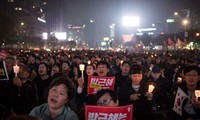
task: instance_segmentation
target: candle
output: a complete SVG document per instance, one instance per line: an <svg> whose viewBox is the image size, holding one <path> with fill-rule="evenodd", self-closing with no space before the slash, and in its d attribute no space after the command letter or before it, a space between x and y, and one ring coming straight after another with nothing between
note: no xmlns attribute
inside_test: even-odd
<svg viewBox="0 0 200 120"><path fill-rule="evenodd" d="M79 65L80 71L84 71L85 65L83 64L81 64Z"/></svg>
<svg viewBox="0 0 200 120"><path fill-rule="evenodd" d="M92 61L88 60L88 64L91 64L91 62Z"/></svg>
<svg viewBox="0 0 200 120"><path fill-rule="evenodd" d="M80 64L79 67L82 74L82 79L83 77L83 73L85 66L84 64Z"/></svg>
<svg viewBox="0 0 200 120"><path fill-rule="evenodd" d="M195 94L196 98L199 98L200 96L200 90L195 90Z"/></svg>
<svg viewBox="0 0 200 120"><path fill-rule="evenodd" d="M14 67L13 65L14 74L15 72L15 77L17 77L18 72L19 74L19 68L21 68L17 65L15 65Z"/></svg>
<svg viewBox="0 0 200 120"><path fill-rule="evenodd" d="M150 92L151 94L154 89L154 86L153 85L149 85L148 90L149 94Z"/></svg>
<svg viewBox="0 0 200 120"><path fill-rule="evenodd" d="M123 61L123 60L120 61L122 65Z"/></svg>
<svg viewBox="0 0 200 120"><path fill-rule="evenodd" d="M182 81L182 77L178 77L177 79L177 83L181 83Z"/></svg>

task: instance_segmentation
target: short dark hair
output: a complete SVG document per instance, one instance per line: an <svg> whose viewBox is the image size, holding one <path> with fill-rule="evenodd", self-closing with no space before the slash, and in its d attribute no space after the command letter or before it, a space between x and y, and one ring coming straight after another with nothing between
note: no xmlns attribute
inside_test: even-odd
<svg viewBox="0 0 200 120"><path fill-rule="evenodd" d="M60 74L60 75L53 78L51 83L50 84L49 89L50 89L55 86L57 86L61 84L65 85L67 88L68 99L70 100L74 98L75 94L75 87L72 81L71 82L71 78L70 80L66 75L62 74Z"/></svg>
<svg viewBox="0 0 200 120"><path fill-rule="evenodd" d="M187 66L184 70L184 75L185 75L189 72L193 70L195 70L197 73L199 77L200 73L200 68L197 66Z"/></svg>
<svg viewBox="0 0 200 120"><path fill-rule="evenodd" d="M142 67L141 66L137 64L133 64L130 69L129 74L142 74Z"/></svg>
<svg viewBox="0 0 200 120"><path fill-rule="evenodd" d="M115 103L118 99L118 97L116 93L114 93L116 92L110 89L103 89L99 90L96 94L95 98L96 102L96 104L100 97L101 97L107 93L111 96L112 99Z"/></svg>
<svg viewBox="0 0 200 120"><path fill-rule="evenodd" d="M87 64L85 68L87 68L87 66L92 66L93 69L95 69L94 65L92 64Z"/></svg>
<svg viewBox="0 0 200 120"><path fill-rule="evenodd" d="M30 68L26 65L22 63L19 64L19 65L22 70L27 72L30 73L31 72Z"/></svg>
<svg viewBox="0 0 200 120"><path fill-rule="evenodd" d="M30 53L29 56L31 56L35 58L36 58L36 55L34 53Z"/></svg>
<svg viewBox="0 0 200 120"><path fill-rule="evenodd" d="M71 65L69 61L63 61L62 64L63 66L63 63L67 63L70 68Z"/></svg>
<svg viewBox="0 0 200 120"><path fill-rule="evenodd" d="M60 63L55 63L52 65L52 69L54 66L57 66L59 70L59 72L62 72L62 68Z"/></svg>
<svg viewBox="0 0 200 120"><path fill-rule="evenodd" d="M47 72L46 70L47 74L49 74L49 67L47 63L43 62L42 61L39 65L39 66L43 64L46 68Z"/></svg>
<svg viewBox="0 0 200 120"><path fill-rule="evenodd" d="M80 59L81 61L81 56L74 56L74 59Z"/></svg>
<svg viewBox="0 0 200 120"><path fill-rule="evenodd" d="M5 58L5 60L9 59L13 61L15 61L15 58L13 56L9 56Z"/></svg>
<svg viewBox="0 0 200 120"><path fill-rule="evenodd" d="M127 65L131 66L131 63L128 61L124 61L122 64L122 66L125 64L129 64Z"/></svg>
<svg viewBox="0 0 200 120"><path fill-rule="evenodd" d="M97 67L100 65L106 65L107 68L110 69L110 64L108 62L104 61L99 61L96 66Z"/></svg>

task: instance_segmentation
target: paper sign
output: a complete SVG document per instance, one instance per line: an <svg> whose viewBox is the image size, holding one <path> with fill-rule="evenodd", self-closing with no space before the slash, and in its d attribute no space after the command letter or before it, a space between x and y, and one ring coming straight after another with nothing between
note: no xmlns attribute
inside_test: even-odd
<svg viewBox="0 0 200 120"><path fill-rule="evenodd" d="M88 94L96 94L99 90L104 89L109 89L114 90L115 78L114 76L110 77L105 77L93 76L89 76L88 79L88 86L87 91L88 89Z"/></svg>
<svg viewBox="0 0 200 120"><path fill-rule="evenodd" d="M85 120L132 120L133 105L126 105L128 106L114 107L110 107L94 106L85 106Z"/></svg>
<svg viewBox="0 0 200 120"><path fill-rule="evenodd" d="M0 81L3 80L9 80L9 79L6 67L5 62L6 61L0 61Z"/></svg>

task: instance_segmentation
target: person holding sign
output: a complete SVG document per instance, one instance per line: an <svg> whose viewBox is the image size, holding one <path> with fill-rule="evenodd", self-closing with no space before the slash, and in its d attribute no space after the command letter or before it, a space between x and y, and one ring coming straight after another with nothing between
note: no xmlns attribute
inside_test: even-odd
<svg viewBox="0 0 200 120"><path fill-rule="evenodd" d="M99 61L97 64L96 68L96 72L92 75L94 76L89 76L89 78L96 77L98 76L98 77L103 78L111 76L109 72L110 72L110 64L105 61ZM86 100L86 104L94 105L96 103L94 103L95 101L94 94L90 93L87 91L87 94L88 94ZM87 90L92 86L92 87L91 89L95 91L96 89L96 92L101 89L102 86L101 85L97 83L98 84L90 84L90 86L88 86L89 82L87 82L87 87L86 85ZM100 81L97 77L97 79L95 78L95 82L99 82ZM92 79L87 79L90 80Z"/></svg>
<svg viewBox="0 0 200 120"><path fill-rule="evenodd" d="M85 108L85 120L132 120L132 116L133 106L131 105L122 106L118 106L118 99L117 95L113 90L109 89L102 89L98 91L95 96L96 100L96 105L90 106L92 105L86 105Z"/></svg>
<svg viewBox="0 0 200 120"><path fill-rule="evenodd" d="M95 97L96 97L96 105L98 106L113 107L117 107L119 105L119 101L117 95L113 90L107 89L100 89L102 90L98 91Z"/></svg>
<svg viewBox="0 0 200 120"><path fill-rule="evenodd" d="M89 105L95 105L95 95L93 94L89 94L87 90L88 90L88 78L89 77L93 76L97 77L95 76L105 77L109 75L110 67L109 63L108 63L105 61L99 61L97 64L96 69L97 67L96 72L95 74L94 72L94 68L93 64L91 69L91 65L86 66L86 73L88 74L88 77L86 77L84 77L84 85L83 82L82 78L79 78L78 83L79 85L77 89L78 97L79 98L81 98L81 94L83 99L84 104ZM84 110L81 110L79 116L82 120L84 118L83 116ZM81 85L83 85L82 88L82 92L80 92ZM89 72L90 71L92 72Z"/></svg>
<svg viewBox="0 0 200 120"><path fill-rule="evenodd" d="M104 61L99 61L97 64L96 69L96 73L97 75L95 76L99 76L103 77L108 76L112 76L112 75L110 71L110 64L108 62Z"/></svg>
<svg viewBox="0 0 200 120"><path fill-rule="evenodd" d="M86 74L83 75L83 77L78 78L78 84L77 93L80 94L78 95L83 94L82 96L88 95L87 94L87 82L88 76L92 76L93 75L95 71L95 67L91 64L87 64L86 67L85 71L86 69Z"/></svg>
<svg viewBox="0 0 200 120"><path fill-rule="evenodd" d="M129 75L129 79L128 77L129 82L128 82L122 86L118 93L119 99L119 105L126 105L133 104L133 117L137 119L138 120L151 120L155 118L151 112L151 104L153 96L152 92L148 92L148 86L147 82L143 80L143 76L142 69L141 65L135 64L130 68Z"/></svg>
<svg viewBox="0 0 200 120"><path fill-rule="evenodd" d="M74 86L72 82L69 78L64 75L59 76L54 78L53 79L49 87L50 88L48 96L48 102L41 105L37 107L33 108L33 110L28 114L31 116L36 116L41 118L44 120L78 120L78 118L77 116L67 105L72 99L75 95L75 90Z"/></svg>
<svg viewBox="0 0 200 120"><path fill-rule="evenodd" d="M187 95L187 99L184 100L182 106L179 106L181 102L181 99L180 100L177 99L176 101L175 97L178 95L175 96L174 97L174 101L173 101L171 106L174 108L175 105L178 105L181 113L179 115L179 111L177 111L174 109L169 111L167 115L168 119L171 120L177 120L196 119L200 119L200 102L198 98L197 97L199 96L195 96L195 90L200 90L200 68L199 68L196 66L189 66L184 69L184 71L185 81L184 81L177 86ZM183 95L179 95L180 97L181 98L182 98Z"/></svg>

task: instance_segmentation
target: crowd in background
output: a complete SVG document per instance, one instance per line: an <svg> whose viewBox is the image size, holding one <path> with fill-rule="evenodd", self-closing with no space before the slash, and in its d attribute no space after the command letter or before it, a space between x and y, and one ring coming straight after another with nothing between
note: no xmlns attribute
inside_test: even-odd
<svg viewBox="0 0 200 120"><path fill-rule="evenodd" d="M190 102L187 100L183 105L183 115L181 116L177 115L172 109L177 89L181 87L185 93L193 99L195 99L194 90L200 89L200 50L161 51L153 51L137 52L131 53L127 51L123 52L101 51L81 51L55 51L51 52L39 51L7 51L7 57L1 59L5 61L7 72L9 76L9 80L0 80L0 101L1 119L5 119L9 116L21 115L22 114L33 116L40 116L44 119L60 119L84 120L84 105L113 106L121 106L133 104L133 118L137 120L160 120L185 119L189 118L200 119L200 103L196 102ZM101 90L95 95L87 95L87 84L88 76L115 76L115 90ZM13 71L13 66L17 64L21 67L17 76L16 77ZM79 68L79 64L85 64L84 77L81 77L81 72ZM148 85L154 85L155 87L152 93L148 93ZM48 117L46 116L46 111L50 112Z"/></svg>

